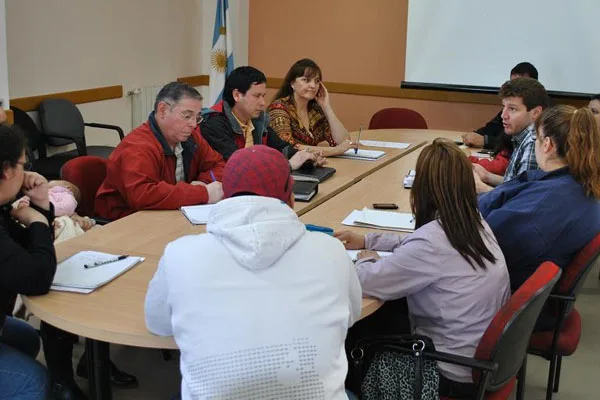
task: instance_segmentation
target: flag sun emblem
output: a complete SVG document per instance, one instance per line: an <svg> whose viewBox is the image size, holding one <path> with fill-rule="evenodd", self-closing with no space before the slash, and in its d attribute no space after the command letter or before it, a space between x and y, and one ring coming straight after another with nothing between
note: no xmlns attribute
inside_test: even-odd
<svg viewBox="0 0 600 400"><path fill-rule="evenodd" d="M226 52L222 49L214 49L211 54L211 60L210 60L212 68L216 71L222 73L226 71L227 65L227 56Z"/></svg>

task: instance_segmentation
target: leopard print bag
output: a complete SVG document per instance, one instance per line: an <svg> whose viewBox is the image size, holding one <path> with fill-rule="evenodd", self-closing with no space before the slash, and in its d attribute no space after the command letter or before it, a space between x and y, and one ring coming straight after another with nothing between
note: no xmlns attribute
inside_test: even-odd
<svg viewBox="0 0 600 400"><path fill-rule="evenodd" d="M354 371L361 380L361 399L366 400L438 400L439 378L437 363L433 360L423 357L422 350L434 350L433 342L427 337L414 335L382 336L362 340L358 342L351 353Z"/></svg>

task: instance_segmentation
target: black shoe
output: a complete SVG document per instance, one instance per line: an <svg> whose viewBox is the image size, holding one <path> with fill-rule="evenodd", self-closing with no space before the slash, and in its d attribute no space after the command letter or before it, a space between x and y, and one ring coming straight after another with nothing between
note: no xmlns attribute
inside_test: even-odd
<svg viewBox="0 0 600 400"><path fill-rule="evenodd" d="M52 392L52 398L56 400L87 400L89 399L82 391L74 381L68 383L66 382L55 382L51 384Z"/></svg>
<svg viewBox="0 0 600 400"><path fill-rule="evenodd" d="M136 377L132 375L120 370L116 367L112 361L110 361L110 378L112 385L113 385L122 389L131 389L139 387L139 383ZM88 379L88 373L85 359L83 356L78 363L76 370L77 376Z"/></svg>

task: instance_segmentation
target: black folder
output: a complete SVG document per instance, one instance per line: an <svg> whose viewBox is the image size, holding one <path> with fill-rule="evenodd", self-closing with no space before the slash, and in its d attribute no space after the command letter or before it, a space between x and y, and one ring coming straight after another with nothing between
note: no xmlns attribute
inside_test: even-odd
<svg viewBox="0 0 600 400"><path fill-rule="evenodd" d="M333 168L329 167L303 167L299 169L291 172L296 182L297 181L303 181L316 182L320 183L324 181L333 175L337 171Z"/></svg>

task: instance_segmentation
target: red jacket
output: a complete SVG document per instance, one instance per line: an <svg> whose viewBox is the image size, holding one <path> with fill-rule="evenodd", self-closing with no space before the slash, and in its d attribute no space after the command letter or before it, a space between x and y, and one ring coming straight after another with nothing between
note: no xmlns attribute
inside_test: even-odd
<svg viewBox="0 0 600 400"><path fill-rule="evenodd" d="M192 181L212 182L211 170L217 180L221 181L225 162L218 152L213 150L202 136L198 127L186 142L182 143L185 175L185 181L176 182L175 175L176 158L173 151L168 145L152 118L135 129L125 137L109 157L107 165L107 176L97 192L95 203L95 215L111 220L120 218L140 210L177 209L182 206L208 203L208 193L203 185L190 185Z"/></svg>
<svg viewBox="0 0 600 400"><path fill-rule="evenodd" d="M484 167L488 171L494 174L502 176L504 175L509 163L510 155L508 151L504 150L499 153L492 159L488 159L480 158L473 156L468 156L472 163L476 163Z"/></svg>

